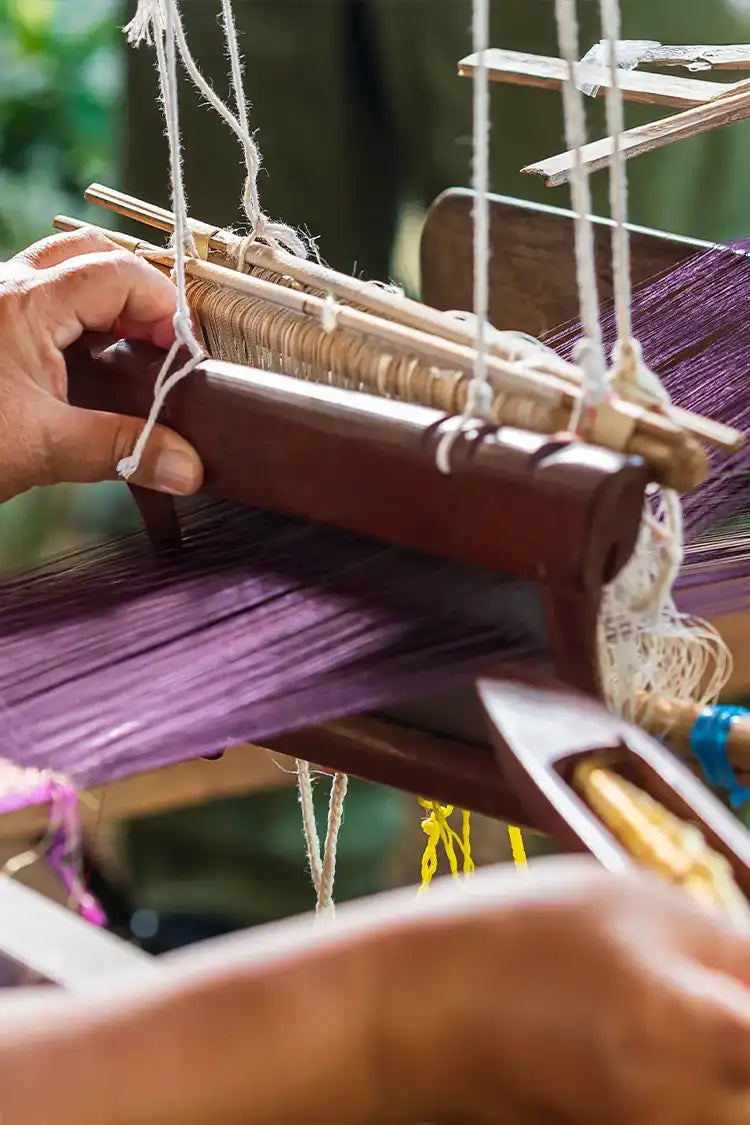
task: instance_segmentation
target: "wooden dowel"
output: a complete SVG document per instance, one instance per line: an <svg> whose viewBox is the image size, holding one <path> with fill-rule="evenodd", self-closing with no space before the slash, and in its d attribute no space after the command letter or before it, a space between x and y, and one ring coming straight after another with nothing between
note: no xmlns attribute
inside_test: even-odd
<svg viewBox="0 0 750 1125"><path fill-rule="evenodd" d="M275 251L259 244L248 249L245 257L248 264L286 276L302 285L317 289L343 301L349 302L373 314L460 345L474 346L475 334L465 322L404 296L394 294L382 287L329 269L314 262L302 260L284 251ZM86 200L122 216L171 233L174 225L173 213L100 184L92 184L85 193ZM189 222L193 233L200 239L205 239L209 249L235 260L242 239L237 235L191 218ZM491 353L508 362L518 358L532 357L536 360L538 349L521 339L503 342L496 337L489 342ZM545 358L545 370L559 377L567 377L571 365L549 353Z"/></svg>
<svg viewBox="0 0 750 1125"><path fill-rule="evenodd" d="M339 299L366 305L372 313L434 335L447 341L474 347L474 334L465 324L418 302L395 296L370 284L297 258L284 252L277 253L267 248L257 246L249 254L247 259L262 268L282 272L303 284L313 284L326 290ZM174 221L172 212L105 186L94 183L85 192L87 200L129 218L171 233ZM547 351L540 354L539 349L516 338L512 343L504 342L501 335L489 337L489 352L501 360L510 361L525 357L531 359L535 369L555 377L568 380L579 388L581 384L580 369ZM737 430L681 410L674 410L674 417L677 424L697 438L727 452L736 452L744 443L744 436ZM198 238L205 240L208 247L232 257L235 253L240 239L231 232L221 230L199 220L190 219L191 228Z"/></svg>
<svg viewBox="0 0 750 1125"><path fill-rule="evenodd" d="M685 432L706 440L726 450L741 448L743 434L683 412L671 422L658 413L643 409L639 411L638 432L627 449L642 456L658 469L659 479L670 476L668 449L684 445ZM428 360L469 374L473 369L473 349L438 337L343 306L337 312L337 324L417 352ZM577 368L565 363L566 378L560 378L557 371L519 369L490 354L488 365L493 386L553 402L566 412L580 393L581 377ZM216 263L189 260L188 275L239 291L247 296L287 308L302 315L323 316L324 302L313 295L220 267ZM705 458L695 458L693 449L683 467L675 467L678 489L695 488L706 472ZM171 252L145 242L135 242L136 251L164 270L172 266ZM54 225L60 230L71 230L82 223L65 216L56 216ZM613 409L632 413L632 408L624 404ZM659 450L653 442L665 442L667 449ZM133 246L133 240L128 237L127 244Z"/></svg>
<svg viewBox="0 0 750 1125"><path fill-rule="evenodd" d="M716 82L637 71L620 70L618 82L626 100L636 103L668 106L674 108L685 108L710 102L731 86L720 85ZM493 49L487 52L487 66L491 81L559 90L568 80L568 67L563 59L507 50ZM578 67L578 78L597 88L600 96L604 95L611 82L611 70L607 67L588 65ZM461 77L474 77L477 63L477 55L470 55L458 63L458 72Z"/></svg>
<svg viewBox="0 0 750 1125"><path fill-rule="evenodd" d="M649 693L643 693L638 702L638 723L655 737L664 738L673 749L682 756L692 757L690 741L691 733L703 708L689 702L677 702ZM750 716L735 721L730 728L728 743L728 751L733 764L741 771L750 771Z"/></svg>
<svg viewBox="0 0 750 1125"><path fill-rule="evenodd" d="M655 479L683 491L692 490L706 479L709 464L701 449L677 426L665 416L637 408L623 401L614 400L602 414L604 426L627 424L630 430L626 451L644 458L651 468ZM474 368L474 351L342 305L337 312L337 326L390 344L418 355L434 365L471 375ZM322 321L326 303L320 298L201 260L187 259L186 268L188 276L234 290L251 299L259 300ZM488 368L494 389L536 399L556 411L553 431L566 428L580 389L574 384L545 374L512 367L496 357L488 357ZM138 253L152 263L165 268L172 265L172 252L140 242ZM596 439L597 444L610 447L609 432L605 428ZM64 217L57 217L56 226L61 227L68 223Z"/></svg>
<svg viewBox="0 0 750 1125"><path fill-rule="evenodd" d="M648 124L626 131L621 135L620 149L628 160L685 139L701 135L718 128L739 122L750 117L750 89L744 88L740 92ZM569 182L575 167L575 153L569 151L523 168L523 172L544 178L548 186L553 187ZM614 140L610 137L585 145L581 151L584 167L590 174L609 166L614 153Z"/></svg>

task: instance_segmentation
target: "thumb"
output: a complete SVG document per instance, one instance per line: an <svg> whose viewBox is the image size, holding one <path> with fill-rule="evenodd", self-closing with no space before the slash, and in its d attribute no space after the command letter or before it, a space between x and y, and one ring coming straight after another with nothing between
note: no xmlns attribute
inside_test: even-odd
<svg viewBox="0 0 750 1125"><path fill-rule="evenodd" d="M117 463L130 454L144 426L143 419L73 407L61 403L56 405L49 432L49 470L55 482L79 483L117 479ZM130 483L172 495L189 495L197 491L203 483L203 469L199 456L192 446L173 431L157 424L148 440L139 468Z"/></svg>

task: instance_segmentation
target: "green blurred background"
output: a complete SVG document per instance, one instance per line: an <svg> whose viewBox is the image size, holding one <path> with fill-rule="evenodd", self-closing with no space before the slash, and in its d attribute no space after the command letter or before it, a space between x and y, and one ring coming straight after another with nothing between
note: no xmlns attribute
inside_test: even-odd
<svg viewBox="0 0 750 1125"><path fill-rule="evenodd" d="M92 181L118 182L120 175L121 134L124 63L120 29L122 5L119 0L0 0L0 260L49 233L51 220L57 212L86 217L81 191ZM0 567L20 566L61 546L79 542L135 522L127 493L119 484L91 488L66 487L34 492L0 508ZM95 220L106 225L106 216L96 213Z"/></svg>

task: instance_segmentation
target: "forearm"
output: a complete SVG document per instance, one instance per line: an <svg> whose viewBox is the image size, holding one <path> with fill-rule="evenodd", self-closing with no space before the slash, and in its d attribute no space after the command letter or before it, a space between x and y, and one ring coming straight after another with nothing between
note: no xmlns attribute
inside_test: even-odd
<svg viewBox="0 0 750 1125"><path fill-rule="evenodd" d="M282 1125L302 1121L310 1125L410 1125L415 1121L453 1120L462 1098L473 1094L476 1057L491 1048L495 1078L510 1090L514 1071L535 1065L534 1034L516 1034L528 999L521 966L536 908L560 896L573 902L575 867L548 863L553 879L519 880L515 873L478 875L459 888L436 885L428 898L415 905L413 892L382 897L341 910L334 923L301 918L161 960L157 973L112 989L95 999L47 993L7 999L0 1007L0 1120L3 1125L230 1125ZM508 1043L494 1033L488 1045L483 1028L492 1025L497 1005L508 1011ZM484 967L493 963L493 991L486 992Z"/></svg>
<svg viewBox="0 0 750 1125"><path fill-rule="evenodd" d="M93 999L44 992L9 998L0 1008L0 1119L3 1125L131 1125L253 1122L258 1125L304 1121L312 1125L406 1123L414 1119L413 1074L396 1075L398 1065L410 1068L397 1044L418 1036L420 992L407 979L420 957L410 927L370 926L363 914L347 926L298 922L164 961L162 974L121 986Z"/></svg>

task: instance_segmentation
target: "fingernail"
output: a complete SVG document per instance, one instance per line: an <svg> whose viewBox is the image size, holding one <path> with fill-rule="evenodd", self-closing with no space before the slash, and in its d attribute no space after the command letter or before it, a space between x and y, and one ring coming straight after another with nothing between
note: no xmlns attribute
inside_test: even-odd
<svg viewBox="0 0 750 1125"><path fill-rule="evenodd" d="M160 452L154 467L154 477L153 486L157 491L177 495L191 495L199 486L201 477L200 470L196 463L196 459L188 453L173 449L165 449Z"/></svg>

